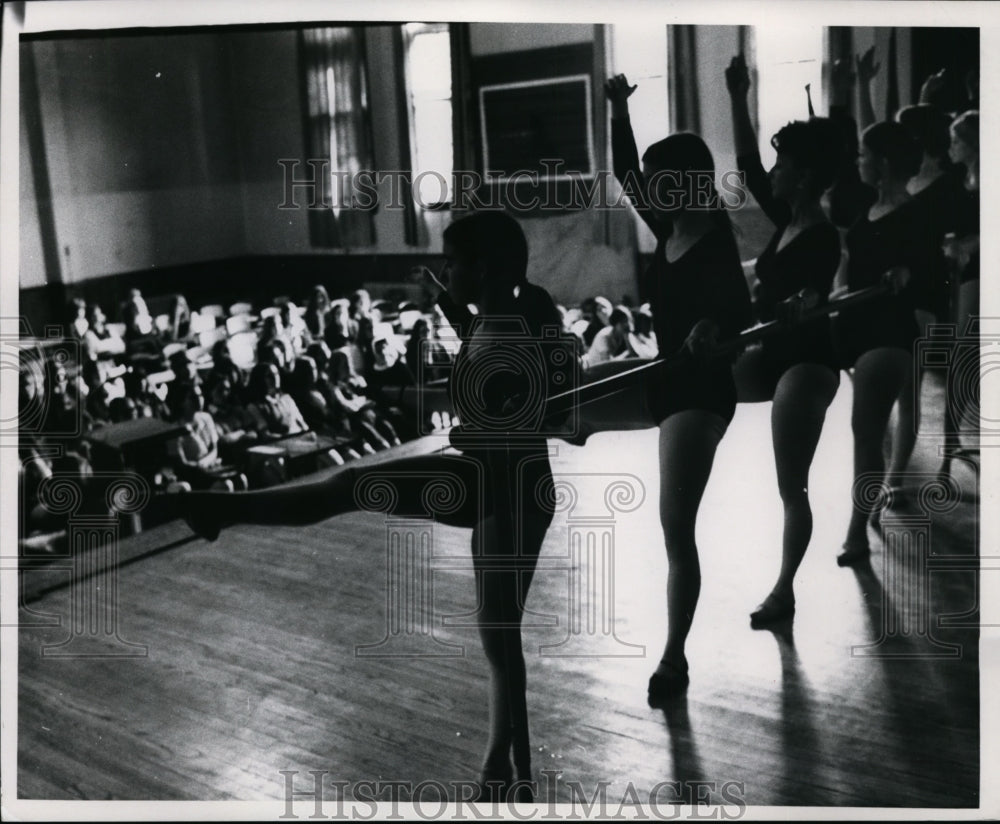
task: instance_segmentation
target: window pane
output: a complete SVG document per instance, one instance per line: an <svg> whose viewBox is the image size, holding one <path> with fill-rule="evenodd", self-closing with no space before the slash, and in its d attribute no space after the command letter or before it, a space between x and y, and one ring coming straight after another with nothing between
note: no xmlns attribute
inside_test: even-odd
<svg viewBox="0 0 1000 824"><path fill-rule="evenodd" d="M417 193L421 205L450 200L453 159L452 114L452 75L449 31L445 25L409 24L404 28L407 42L407 82L410 99L412 151L411 160L415 177L423 173L435 173L422 177Z"/></svg>
<svg viewBox="0 0 1000 824"><path fill-rule="evenodd" d="M612 27L612 66L614 74L623 73L637 89L629 99L630 118L640 154L652 143L669 135L669 117L667 71L667 31L665 26L644 26L633 24L617 24Z"/></svg>
<svg viewBox="0 0 1000 824"><path fill-rule="evenodd" d="M813 103L817 113L826 113L822 94L823 28L820 26L785 24L781 26L754 28L758 83L759 142L762 160L766 169L774 163L775 154L769 142L774 133L790 121L808 119L808 110L805 86L810 83Z"/></svg>

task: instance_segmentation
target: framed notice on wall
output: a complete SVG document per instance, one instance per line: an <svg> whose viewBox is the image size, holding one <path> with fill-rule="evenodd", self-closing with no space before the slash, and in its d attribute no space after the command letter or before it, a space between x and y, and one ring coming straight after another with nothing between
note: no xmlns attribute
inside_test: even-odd
<svg viewBox="0 0 1000 824"><path fill-rule="evenodd" d="M595 170L592 119L591 78L587 73L569 76L483 86L479 89L479 96L484 172L488 179L501 180L524 174L537 175L539 179L567 179L571 176L593 177Z"/></svg>

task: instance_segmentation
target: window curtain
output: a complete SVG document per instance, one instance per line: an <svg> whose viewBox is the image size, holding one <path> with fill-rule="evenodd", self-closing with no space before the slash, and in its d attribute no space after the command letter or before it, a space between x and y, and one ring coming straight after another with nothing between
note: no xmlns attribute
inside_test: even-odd
<svg viewBox="0 0 1000 824"><path fill-rule="evenodd" d="M375 241L373 214L370 209L361 209L352 205L357 192L355 177L359 172L373 170L367 88L364 66L364 30L352 27L307 28L300 32L300 49L306 129L305 138L307 158L319 162L314 166L322 208L309 208L310 239L313 246L327 248L343 248L371 246Z"/></svg>
<svg viewBox="0 0 1000 824"><path fill-rule="evenodd" d="M690 131L700 135L701 127L699 105L697 62L696 25L670 25L668 29L668 60L670 64L669 83L670 117L671 131Z"/></svg>
<svg viewBox="0 0 1000 824"><path fill-rule="evenodd" d="M415 140L411 93L407 75L407 58L405 38L402 26L397 26L393 33L394 64L396 68L397 108L397 128L399 136L400 171L413 172L412 153ZM425 221L420 213L414 200L411 175L407 174L401 177L400 186L400 196L403 204L404 232L404 242L410 246L424 247L429 246L429 236Z"/></svg>
<svg viewBox="0 0 1000 824"><path fill-rule="evenodd" d="M893 121L900 106L900 98L897 53L897 29L891 28L889 36L887 68L886 120Z"/></svg>
<svg viewBox="0 0 1000 824"><path fill-rule="evenodd" d="M477 135L475 128L479 121L477 102L474 97L473 80L471 74L471 52L469 23L451 23L450 28L452 77L453 135L453 168L456 174L461 170L482 170L477 160ZM458 192L453 192L453 199L457 196Z"/></svg>

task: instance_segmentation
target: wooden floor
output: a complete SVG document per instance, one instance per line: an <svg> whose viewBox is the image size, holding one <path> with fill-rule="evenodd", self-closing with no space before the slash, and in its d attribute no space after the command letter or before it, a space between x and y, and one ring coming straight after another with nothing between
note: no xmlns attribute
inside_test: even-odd
<svg viewBox="0 0 1000 824"><path fill-rule="evenodd" d="M927 574L888 557L875 535L871 569L841 570L834 564L848 518L850 479L850 383L844 378L812 469L815 536L799 575L795 624L780 632L750 630L747 614L769 590L779 564L781 517L770 450L769 405L741 406L720 450L698 527L704 583L690 644L691 684L687 697L668 712L649 710L644 695L665 635L664 587L666 564L657 518L656 432L604 433L582 448L559 444L555 472L581 491L575 510L557 516L529 602L536 624L525 629L534 766L544 797L566 802L605 783L612 812L621 800L645 800L658 781L712 781L711 801L763 805L976 807L979 799L979 664L974 612L961 626L938 626L941 617L976 609L977 588L966 559L975 553L977 478L968 464L954 468L962 500L926 520L915 503L893 508L890 535L924 535L934 569ZM295 789L310 789L309 770L327 770L326 782L382 781L467 781L476 777L486 728L486 666L474 628L440 618L472 612L475 599L466 531L434 525L433 630L442 657L376 657L357 650L387 636L387 524L378 516L352 513L310 528L232 528L214 544L188 540L186 527L174 522L121 542L116 620L119 635L47 650L69 637L72 594L65 571L26 573L20 640L18 797L28 799L268 800L281 813L287 771L298 771ZM566 582L601 573L585 553L571 571L566 548L580 530L613 537L613 634L582 632L566 645L572 602L607 616L592 593L571 601ZM640 479L645 502L608 523L585 519L602 514L604 488L616 473ZM913 471L931 472L937 440L919 440ZM924 431L937 431L939 398L928 384ZM79 654L136 652L121 641L146 645L142 657L83 657ZM426 653L425 636L404 633L399 642ZM547 782L542 770L562 771Z"/></svg>

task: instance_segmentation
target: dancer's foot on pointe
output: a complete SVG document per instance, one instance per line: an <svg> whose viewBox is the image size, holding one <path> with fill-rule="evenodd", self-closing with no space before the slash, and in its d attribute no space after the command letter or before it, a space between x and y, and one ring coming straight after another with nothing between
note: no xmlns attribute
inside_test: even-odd
<svg viewBox="0 0 1000 824"><path fill-rule="evenodd" d="M662 708L672 699L677 697L685 691L689 684L688 667L686 660L676 662L661 660L655 672L649 679L647 700L650 708Z"/></svg>
<svg viewBox="0 0 1000 824"><path fill-rule="evenodd" d="M795 612L795 598L791 593L772 591L765 599L750 615L751 628L761 628L793 617Z"/></svg>
<svg viewBox="0 0 1000 824"><path fill-rule="evenodd" d="M843 546L844 552L839 555L837 559L838 566L843 567L849 567L865 563L870 559L871 551L870 547L866 540L862 541L854 541L848 540Z"/></svg>

